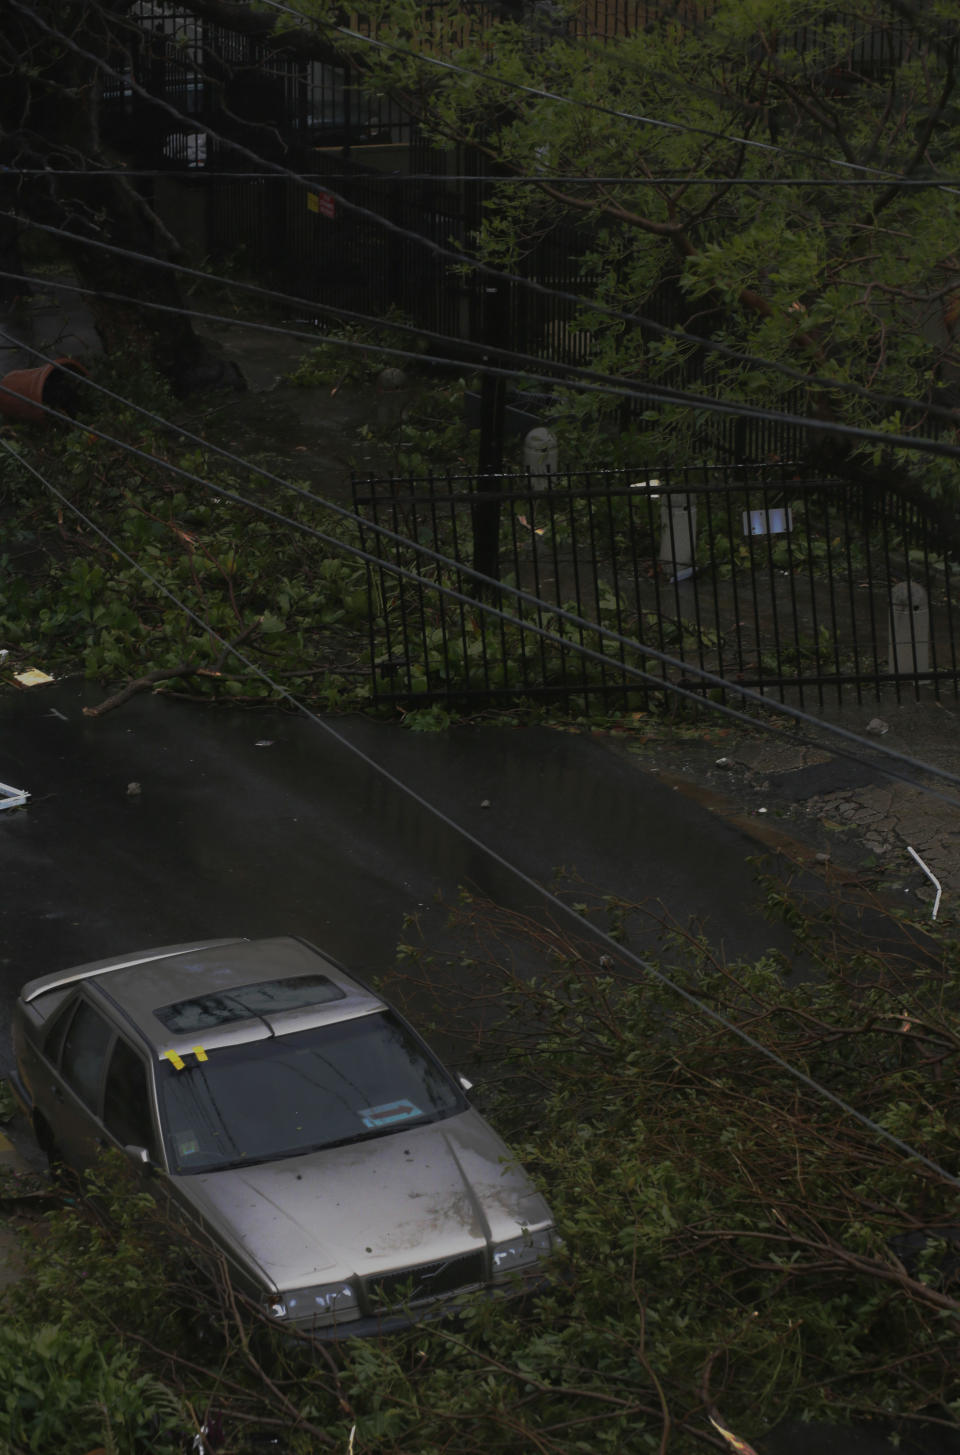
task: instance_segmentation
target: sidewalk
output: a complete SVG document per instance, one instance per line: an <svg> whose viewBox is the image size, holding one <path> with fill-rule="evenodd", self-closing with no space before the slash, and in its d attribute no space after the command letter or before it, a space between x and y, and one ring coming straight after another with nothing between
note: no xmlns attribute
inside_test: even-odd
<svg viewBox="0 0 960 1455"><path fill-rule="evenodd" d="M945 695L939 702L930 693L919 700L850 702L841 708L807 705L809 714L863 738L863 746L771 712L767 729L747 727L715 712L652 732L609 739L634 755L640 765L769 846L792 840L800 857L854 872L879 890L913 895L932 906L936 890L907 851L912 847L943 886L937 921L948 923L960 918L960 787L919 772L886 756L884 748L960 777L960 700Z"/></svg>

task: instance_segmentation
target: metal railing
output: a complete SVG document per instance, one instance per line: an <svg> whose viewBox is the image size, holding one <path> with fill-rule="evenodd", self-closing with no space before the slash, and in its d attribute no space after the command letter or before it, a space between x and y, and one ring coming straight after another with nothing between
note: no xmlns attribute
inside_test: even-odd
<svg viewBox="0 0 960 1455"><path fill-rule="evenodd" d="M938 549L934 528L893 494L879 495L835 481L792 478L788 468L718 468L558 475L549 490L534 490L528 477L417 479L356 482L354 503L362 520L397 532L405 544L360 527L364 546L383 562L368 569L373 697L377 701L469 703L548 699L598 707L641 706L671 688L724 695L703 673L799 704L848 695L958 691L957 571ZM474 529L484 512L487 537L492 512L499 544L499 588L483 588L462 569L473 564ZM417 552L417 544L457 562L447 567ZM533 598L518 600L505 586Z"/></svg>

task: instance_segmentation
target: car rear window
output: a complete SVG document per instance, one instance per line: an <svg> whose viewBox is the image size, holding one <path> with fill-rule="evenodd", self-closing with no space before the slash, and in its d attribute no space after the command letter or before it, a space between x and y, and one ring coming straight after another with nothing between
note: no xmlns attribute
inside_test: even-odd
<svg viewBox="0 0 960 1455"><path fill-rule="evenodd" d="M154 1009L153 1013L169 1031L177 1035L188 1035L241 1020L298 1010L343 999L346 993L326 977L319 974L255 983L251 985L180 1001Z"/></svg>
<svg viewBox="0 0 960 1455"><path fill-rule="evenodd" d="M158 1090L172 1171L203 1172L273 1160L389 1134L460 1112L467 1106L460 1090L420 1040L394 1015L382 1012L236 1046L217 1047L202 1055L184 1053L179 1070L167 1059L157 1068Z"/></svg>

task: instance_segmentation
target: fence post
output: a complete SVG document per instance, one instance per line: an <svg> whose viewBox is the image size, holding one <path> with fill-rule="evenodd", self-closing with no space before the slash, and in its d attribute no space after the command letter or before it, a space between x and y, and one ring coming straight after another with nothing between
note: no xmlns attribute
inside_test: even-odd
<svg viewBox="0 0 960 1455"><path fill-rule="evenodd" d="M531 489L540 490L550 489L558 471L558 450L556 437L545 427L539 426L529 430L524 439L524 466L529 475Z"/></svg>
<svg viewBox="0 0 960 1455"><path fill-rule="evenodd" d="M890 610L889 614L890 634L889 667L897 675L913 675L929 671L930 617L927 592L917 582L901 582L892 588L890 595Z"/></svg>
<svg viewBox="0 0 960 1455"><path fill-rule="evenodd" d="M670 568L676 580L683 579L693 573L695 556L697 506L693 495L681 493L668 493L661 496L661 529L659 558L662 565Z"/></svg>
<svg viewBox="0 0 960 1455"><path fill-rule="evenodd" d="M498 476L502 468L506 398L505 391L505 376L485 373L481 382L480 430L477 479L474 486L486 495L486 499L478 500L473 506L473 569L497 581L500 575L499 540L501 505L498 495L500 484ZM501 344L504 336L508 299L506 283L483 285L481 321L485 345ZM496 364L498 358L492 347L482 355L483 363Z"/></svg>

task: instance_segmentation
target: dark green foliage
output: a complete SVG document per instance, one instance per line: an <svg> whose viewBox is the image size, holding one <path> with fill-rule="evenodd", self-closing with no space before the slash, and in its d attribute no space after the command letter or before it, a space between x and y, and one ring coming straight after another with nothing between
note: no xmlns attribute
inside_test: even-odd
<svg viewBox="0 0 960 1455"><path fill-rule="evenodd" d="M284 689L333 706L345 695L362 702L368 608L365 566L337 549L338 540L357 546L354 524L252 472L231 465L213 452L147 428L142 415L112 413L107 403L81 429L6 437L0 456L0 506L8 522L7 550L0 574L0 634L18 660L107 681L168 671L171 687L194 695L261 701L280 694L226 647L232 641ZM320 539L227 498L232 492L321 533ZM99 429L144 452L139 457L98 437ZM28 465L49 481L66 501L48 492Z"/></svg>
<svg viewBox="0 0 960 1455"><path fill-rule="evenodd" d="M484 262L580 296L582 303L516 290L525 350L632 381L638 390L663 386L744 405L897 433L949 432L949 424L924 415L923 406L955 401L956 189L950 186L957 141L956 7L950 2L923 6L880 0L838 11L832 0L710 0L710 4L569 2L544 13L495 6L493 16L461 3L425 7L410 0L383 0L367 9L382 46L340 40L371 89L399 96L435 144L479 160L497 180L483 189L482 220L469 245ZM558 392L554 421L564 458L693 461L798 457L796 444L754 433L741 441L709 410L649 397L630 401L572 390ZM918 491L956 500L957 461L921 463L912 451L800 432L799 456L826 454L838 469L914 476ZM318 0L303 0L299 11L322 26L327 8ZM916 410L870 396L881 392L919 402ZM426 63L424 52L451 63L442 69Z"/></svg>

